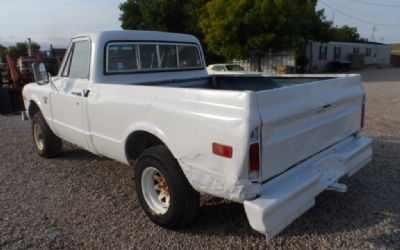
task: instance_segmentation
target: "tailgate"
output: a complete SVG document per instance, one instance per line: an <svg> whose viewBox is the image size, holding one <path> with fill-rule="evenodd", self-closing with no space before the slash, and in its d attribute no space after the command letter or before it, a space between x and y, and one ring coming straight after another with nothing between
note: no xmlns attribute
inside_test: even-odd
<svg viewBox="0 0 400 250"><path fill-rule="evenodd" d="M304 84L298 84L282 88L256 92L257 102L262 124L262 151L261 155L262 167L261 172L262 182L283 172L292 166L310 157L328 147L344 139L360 130L363 97L364 91L361 85L361 79L359 75L350 75L352 76L341 77Z"/></svg>

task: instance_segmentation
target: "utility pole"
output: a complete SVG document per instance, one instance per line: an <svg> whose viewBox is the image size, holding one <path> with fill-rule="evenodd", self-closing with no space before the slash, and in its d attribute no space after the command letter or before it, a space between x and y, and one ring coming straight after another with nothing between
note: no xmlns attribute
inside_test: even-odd
<svg viewBox="0 0 400 250"><path fill-rule="evenodd" d="M375 33L377 30L376 26L374 25L372 30L371 41L374 42L375 42Z"/></svg>
<svg viewBox="0 0 400 250"><path fill-rule="evenodd" d="M28 49L28 56L32 56L32 51L31 42L31 38L26 39L28 40L28 45L27 43Z"/></svg>

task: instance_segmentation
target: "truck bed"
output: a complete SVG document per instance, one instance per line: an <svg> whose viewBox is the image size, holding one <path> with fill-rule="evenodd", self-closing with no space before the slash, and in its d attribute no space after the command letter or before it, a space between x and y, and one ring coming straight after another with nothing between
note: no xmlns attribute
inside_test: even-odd
<svg viewBox="0 0 400 250"><path fill-rule="evenodd" d="M357 133L361 128L363 93L359 75L342 75L268 76L244 76L240 75L226 76L211 76L207 78L201 78L179 82L166 82L165 85L193 89L245 91L252 91L252 96L257 104L257 111L261 126L261 161L262 165L261 178L262 183L280 174L302 161L335 144Z"/></svg>
<svg viewBox="0 0 400 250"><path fill-rule="evenodd" d="M318 76L278 76L259 76L237 75L224 75L220 76L212 76L199 78L180 80L166 80L149 83L145 83L144 85L151 85L175 87L191 88L206 89L221 90L244 91L260 91L274 89L294 85L315 82L334 78L336 77Z"/></svg>
<svg viewBox="0 0 400 250"><path fill-rule="evenodd" d="M216 76L215 79L211 78L211 80L206 88L215 89L231 90L242 91L260 91L273 89L288 86L300 84L309 83L322 80L331 79L327 77L301 77L275 76L271 77L267 76Z"/></svg>

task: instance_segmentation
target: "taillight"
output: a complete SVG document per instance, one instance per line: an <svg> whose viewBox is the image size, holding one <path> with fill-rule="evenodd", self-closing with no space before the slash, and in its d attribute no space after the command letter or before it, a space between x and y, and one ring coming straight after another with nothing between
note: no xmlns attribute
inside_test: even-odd
<svg viewBox="0 0 400 250"><path fill-rule="evenodd" d="M212 144L212 148L213 154L214 154L227 158L232 158L233 156L233 148L230 146L220 144L216 143L214 143Z"/></svg>
<svg viewBox="0 0 400 250"><path fill-rule="evenodd" d="M249 152L250 164L249 168L250 172L257 171L257 173L260 169L260 158L259 153L260 155L260 150L259 143L255 143L250 145Z"/></svg>
<svg viewBox="0 0 400 250"><path fill-rule="evenodd" d="M361 115L361 128L365 127L364 126L365 110L365 104L366 98L364 94L362 100Z"/></svg>

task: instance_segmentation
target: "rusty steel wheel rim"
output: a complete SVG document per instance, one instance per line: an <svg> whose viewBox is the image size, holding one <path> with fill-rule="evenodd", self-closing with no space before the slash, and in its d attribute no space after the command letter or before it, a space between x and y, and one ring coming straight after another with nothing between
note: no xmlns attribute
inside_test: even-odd
<svg viewBox="0 0 400 250"><path fill-rule="evenodd" d="M142 174L141 180L142 192L147 204L152 211L156 214L165 214L168 210L170 203L170 194L167 182L164 176L154 167L150 166L145 169Z"/></svg>
<svg viewBox="0 0 400 250"><path fill-rule="evenodd" d="M42 151L44 147L44 143L43 132L40 125L37 123L36 122L33 126L33 132L35 143L38 149Z"/></svg>

